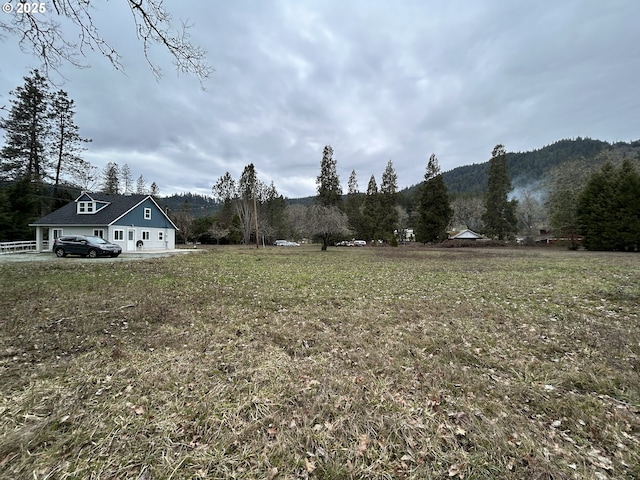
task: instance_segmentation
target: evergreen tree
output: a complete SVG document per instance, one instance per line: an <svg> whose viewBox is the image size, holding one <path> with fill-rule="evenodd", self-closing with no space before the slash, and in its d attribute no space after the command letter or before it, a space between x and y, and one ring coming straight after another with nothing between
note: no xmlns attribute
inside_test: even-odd
<svg viewBox="0 0 640 480"><path fill-rule="evenodd" d="M239 204L239 216L242 221L243 231L243 243L248 245L251 241L251 234L255 233L255 224L257 219L253 212L257 202L257 197L262 187L259 183L254 165L251 163L245 167L238 182Z"/></svg>
<svg viewBox="0 0 640 480"><path fill-rule="evenodd" d="M419 190L419 201L417 207L416 241L424 243L444 241L447 237L447 228L451 220L454 211L451 209L449 197L442 173L436 156L432 154L429 159L424 177L424 181Z"/></svg>
<svg viewBox="0 0 640 480"><path fill-rule="evenodd" d="M640 181L640 177L629 160L625 160L618 170L609 161L597 172L592 175L578 198L577 215L580 233L584 235L583 245L590 250L640 250Z"/></svg>
<svg viewBox="0 0 640 480"><path fill-rule="evenodd" d="M79 156L85 149L81 144L92 141L79 136L79 128L74 121L74 101L70 99L65 91L60 90L52 97L52 155L55 167L54 180L54 198L58 199L59 193L58 188L63 179L63 175L68 173L71 178L76 178L90 169L90 165Z"/></svg>
<svg viewBox="0 0 640 480"><path fill-rule="evenodd" d="M44 195L44 184L48 171L47 153L51 123L50 96L47 81L37 70L32 70L30 76L24 77L25 84L10 92L15 97L10 100L12 105L7 119L0 120L0 128L5 130L5 144L0 153L0 176L4 179L20 182L22 193L30 197L29 205L21 205L27 209L16 213L24 223L24 228L31 221L48 212L49 204ZM32 209L32 201L36 204L36 208Z"/></svg>
<svg viewBox="0 0 640 480"><path fill-rule="evenodd" d="M9 100L12 104L8 118L0 121L0 128L5 130L5 145L0 152L0 159L2 163L1 175L4 179L15 180L26 177L34 184L41 185L45 177L47 168L46 157L51 126L50 95L46 79L36 70L32 70L30 76L24 77L25 84L10 93L16 97Z"/></svg>
<svg viewBox="0 0 640 480"><path fill-rule="evenodd" d="M120 190L119 191L120 181L120 170L118 164L113 162L109 162L102 172L102 193L111 194L118 194Z"/></svg>
<svg viewBox="0 0 640 480"><path fill-rule="evenodd" d="M555 237L570 238L572 248L577 246L574 240L578 233L577 206L580 194L594 170L590 165L582 160L569 160L551 170L550 175L550 186L546 204L549 214L550 225Z"/></svg>
<svg viewBox="0 0 640 480"><path fill-rule="evenodd" d="M359 228L360 223L362 200L363 202L363 194L359 192L355 169L351 171L348 183L348 191L346 201L345 210L349 221L349 225L352 230L357 232Z"/></svg>
<svg viewBox="0 0 640 480"><path fill-rule="evenodd" d="M375 240L379 238L380 199L376 181L373 174L368 182L367 191L362 204L361 213L361 218L360 227L358 232L360 237L366 241Z"/></svg>
<svg viewBox="0 0 640 480"><path fill-rule="evenodd" d="M13 182L9 187L1 190L0 201L0 241L18 241L32 238L33 234L32 229L27 225L31 222L40 214L40 204L39 199L34 193L33 184L26 175Z"/></svg>
<svg viewBox="0 0 640 480"><path fill-rule="evenodd" d="M160 192L159 188L155 181L153 182L152 183L150 189L149 194L155 198L156 198L159 196Z"/></svg>
<svg viewBox="0 0 640 480"><path fill-rule="evenodd" d="M398 223L397 196L397 175L393 167L393 163L390 159L382 175L380 190L379 206L379 213L380 217L378 221L381 239L389 240L393 237L393 233L396 228Z"/></svg>
<svg viewBox="0 0 640 480"><path fill-rule="evenodd" d="M283 196L279 194L273 182L270 185L265 187L264 192L259 210L259 219L261 220L259 228L262 236L268 243L272 243L277 238L281 238L286 236L286 225L285 218L286 202Z"/></svg>
<svg viewBox="0 0 640 480"><path fill-rule="evenodd" d="M619 216L621 241L624 248L631 251L640 251L640 174L634 167L630 160L625 159L620 170L620 179L618 187L618 194L620 209Z"/></svg>
<svg viewBox="0 0 640 480"><path fill-rule="evenodd" d="M341 200L342 190L340 184L339 177L337 173L337 163L333 156L333 148L328 145L324 147L323 156L321 163L320 174L316 179L318 196L317 201L319 205L327 207L331 206L342 207L342 198Z"/></svg>
<svg viewBox="0 0 640 480"><path fill-rule="evenodd" d="M516 200L508 201L508 194L512 189L511 181L508 175L506 153L504 146L499 144L494 147L489 164L488 186L485 196L485 206L486 210L482 218L485 225L485 232L486 234L499 240L511 238L517 233Z"/></svg>

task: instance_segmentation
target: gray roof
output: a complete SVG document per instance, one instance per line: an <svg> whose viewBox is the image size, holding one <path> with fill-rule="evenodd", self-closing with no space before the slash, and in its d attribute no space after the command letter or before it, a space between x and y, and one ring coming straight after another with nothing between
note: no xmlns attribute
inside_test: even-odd
<svg viewBox="0 0 640 480"><path fill-rule="evenodd" d="M38 226L73 225L108 225L140 203L146 199L149 195L114 195L95 193L88 193L81 196L89 195L93 200L100 202L109 202L109 205L94 213L89 215L81 214L77 214L77 203L73 201L49 214L37 220L29 225Z"/></svg>
<svg viewBox="0 0 640 480"><path fill-rule="evenodd" d="M454 239L481 239L482 235L476 233L469 229L465 229L454 236L449 238Z"/></svg>

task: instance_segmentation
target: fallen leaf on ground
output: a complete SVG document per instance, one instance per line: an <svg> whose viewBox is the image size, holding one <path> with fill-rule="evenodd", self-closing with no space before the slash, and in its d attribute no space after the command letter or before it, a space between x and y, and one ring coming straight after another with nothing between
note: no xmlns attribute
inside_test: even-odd
<svg viewBox="0 0 640 480"><path fill-rule="evenodd" d="M357 456L363 456L367 449L369 441L369 438L367 434L361 434L359 438L359 444L356 453Z"/></svg>

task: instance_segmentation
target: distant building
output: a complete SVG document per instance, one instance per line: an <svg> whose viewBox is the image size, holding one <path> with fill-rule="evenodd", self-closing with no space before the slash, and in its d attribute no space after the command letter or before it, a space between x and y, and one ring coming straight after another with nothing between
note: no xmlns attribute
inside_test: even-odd
<svg viewBox="0 0 640 480"><path fill-rule="evenodd" d="M481 239L484 237L483 236L469 229L466 229L459 232L454 235L450 235L449 238L451 240L476 240Z"/></svg>

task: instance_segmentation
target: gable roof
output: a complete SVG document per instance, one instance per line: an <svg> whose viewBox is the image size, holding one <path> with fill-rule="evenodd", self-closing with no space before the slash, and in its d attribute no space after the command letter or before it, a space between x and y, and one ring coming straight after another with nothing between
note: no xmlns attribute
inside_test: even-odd
<svg viewBox="0 0 640 480"><path fill-rule="evenodd" d="M482 235L476 233L469 229L466 229L462 231L451 237L449 238L454 239L481 239Z"/></svg>
<svg viewBox="0 0 640 480"><path fill-rule="evenodd" d="M33 222L30 226L86 225L109 225L136 207L147 199L150 199L157 208L167 219L176 230L178 229L150 195L115 195L95 193L88 194L84 193L75 200L47 215ZM77 214L77 201L90 201L92 200L101 203L106 203L105 207L101 208L92 214Z"/></svg>

